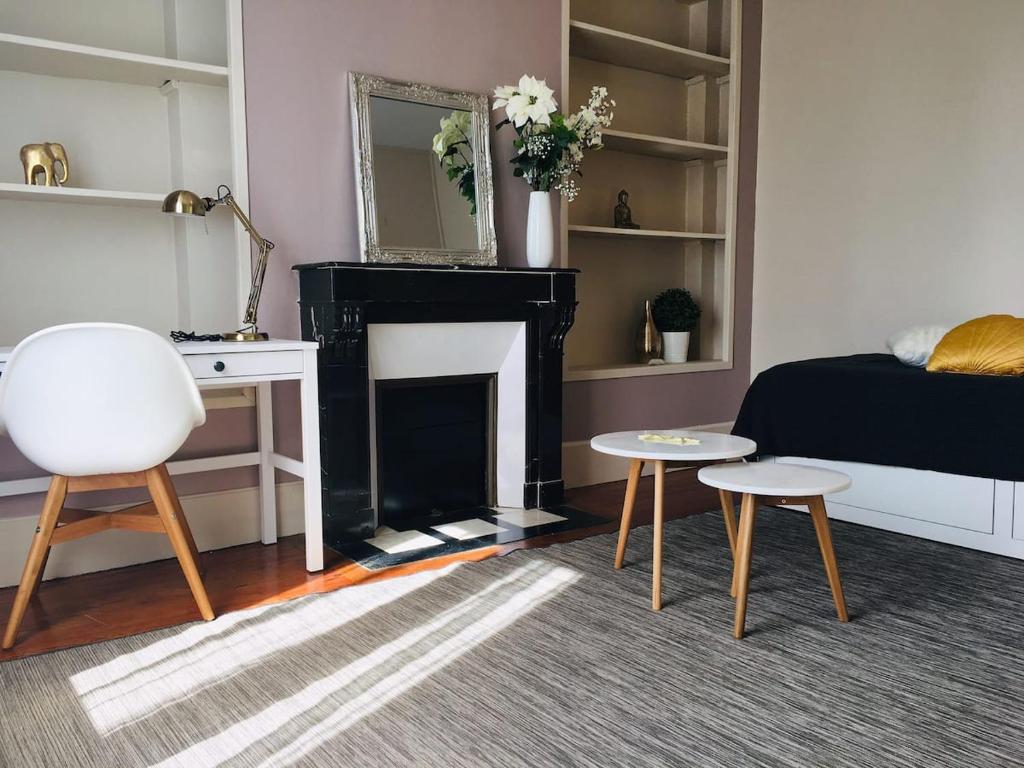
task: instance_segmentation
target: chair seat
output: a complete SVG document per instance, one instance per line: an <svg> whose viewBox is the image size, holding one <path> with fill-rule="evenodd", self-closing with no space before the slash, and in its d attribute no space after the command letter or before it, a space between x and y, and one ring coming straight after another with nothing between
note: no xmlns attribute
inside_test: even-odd
<svg viewBox="0 0 1024 768"><path fill-rule="evenodd" d="M851 478L840 472L821 468L773 462L723 464L701 468L697 476L701 482L712 487L737 493L762 496L793 497L821 496L844 490L851 485Z"/></svg>

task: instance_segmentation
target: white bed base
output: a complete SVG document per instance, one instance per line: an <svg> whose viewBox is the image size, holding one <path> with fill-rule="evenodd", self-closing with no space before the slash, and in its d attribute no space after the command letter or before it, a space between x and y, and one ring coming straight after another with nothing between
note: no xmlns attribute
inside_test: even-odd
<svg viewBox="0 0 1024 768"><path fill-rule="evenodd" d="M1020 483L897 467L796 457L768 457L761 460L804 464L834 469L853 477L853 485L848 490L826 497L828 517L1024 560L1024 483Z"/></svg>

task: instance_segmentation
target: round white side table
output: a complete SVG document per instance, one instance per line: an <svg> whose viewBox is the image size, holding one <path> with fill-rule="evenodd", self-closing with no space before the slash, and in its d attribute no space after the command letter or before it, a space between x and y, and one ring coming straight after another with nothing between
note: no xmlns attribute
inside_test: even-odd
<svg viewBox="0 0 1024 768"><path fill-rule="evenodd" d="M664 475L666 467L684 466L689 467L744 457L756 452L756 443L750 439L719 433L688 430L638 430L598 435L591 440L591 448L602 453L632 459L625 494L614 568L621 570L627 544L639 479L645 463L653 463L655 480L652 608L656 611L661 609L662 554L664 503ZM737 527L734 512L732 493L723 489L719 494L731 550L735 557ZM647 442L639 438L646 434L677 436L696 440L698 444L684 445Z"/></svg>
<svg viewBox="0 0 1024 768"><path fill-rule="evenodd" d="M807 505L813 522L839 621L848 622L848 615L833 547L823 495L845 490L853 482L846 474L827 469L782 463L762 462L758 463L711 466L700 469L698 475L700 481L723 492L742 494L741 515L735 556L732 593L736 599L734 626L734 638L741 639L744 635L754 523L758 504L779 505Z"/></svg>

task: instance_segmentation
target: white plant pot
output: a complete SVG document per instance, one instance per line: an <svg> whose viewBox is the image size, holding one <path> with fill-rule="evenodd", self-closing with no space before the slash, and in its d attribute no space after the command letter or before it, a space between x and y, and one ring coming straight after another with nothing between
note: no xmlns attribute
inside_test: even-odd
<svg viewBox="0 0 1024 768"><path fill-rule="evenodd" d="M548 268L554 263L554 239L552 213L552 206L549 193L540 191L531 191L529 201L527 232L527 260L530 267L535 268Z"/></svg>
<svg viewBox="0 0 1024 768"><path fill-rule="evenodd" d="M679 363L687 361L690 336L690 332L662 332L663 348L663 358L666 363Z"/></svg>

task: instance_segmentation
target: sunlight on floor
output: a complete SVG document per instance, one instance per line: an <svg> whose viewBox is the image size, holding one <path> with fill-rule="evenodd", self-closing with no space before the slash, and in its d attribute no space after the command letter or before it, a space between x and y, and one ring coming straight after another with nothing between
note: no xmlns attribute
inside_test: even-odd
<svg viewBox="0 0 1024 768"><path fill-rule="evenodd" d="M492 583L397 638L348 663L292 695L165 760L161 765L215 765L251 750L249 763L262 758L261 765L280 766L291 764L434 674L581 578L577 571L541 562L533 562Z"/></svg>
<svg viewBox="0 0 1024 768"><path fill-rule="evenodd" d="M224 615L211 622L194 625L173 636L74 675L70 681L98 733L105 735L192 695L212 684L218 684L269 656L299 645L319 635L333 631L373 610L399 599L453 572L461 564L457 563L442 569L345 589L345 599L328 602L312 599L256 608Z"/></svg>

